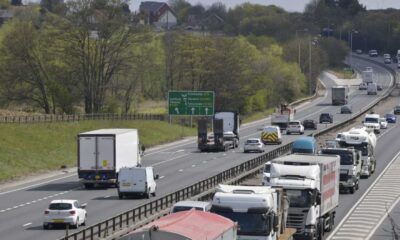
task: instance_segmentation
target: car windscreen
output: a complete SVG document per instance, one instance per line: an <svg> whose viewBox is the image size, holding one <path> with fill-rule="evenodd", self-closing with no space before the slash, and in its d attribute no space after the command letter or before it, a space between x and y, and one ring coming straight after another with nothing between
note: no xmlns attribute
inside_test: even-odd
<svg viewBox="0 0 400 240"><path fill-rule="evenodd" d="M260 142L257 140L248 140L247 139L246 144L257 144Z"/></svg>
<svg viewBox="0 0 400 240"><path fill-rule="evenodd" d="M289 125L299 125L301 123L297 122L289 122Z"/></svg>
<svg viewBox="0 0 400 240"><path fill-rule="evenodd" d="M52 203L51 205L50 203L49 209L52 210L68 210L72 209L72 204L70 203Z"/></svg>
<svg viewBox="0 0 400 240"><path fill-rule="evenodd" d="M379 119L378 121L378 118L365 118L365 121L363 122L368 123L378 123Z"/></svg>

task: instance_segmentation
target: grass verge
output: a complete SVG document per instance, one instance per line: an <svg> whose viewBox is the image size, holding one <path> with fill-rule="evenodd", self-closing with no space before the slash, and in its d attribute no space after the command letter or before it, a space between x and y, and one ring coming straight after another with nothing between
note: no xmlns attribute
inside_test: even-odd
<svg viewBox="0 0 400 240"><path fill-rule="evenodd" d="M356 74L352 69L347 66L341 66L343 67L339 67L331 69L328 71L330 72L336 76L337 78L342 79L352 79L356 78Z"/></svg>
<svg viewBox="0 0 400 240"><path fill-rule="evenodd" d="M139 130L140 142L148 147L168 142L179 139L185 136L194 136L197 130L177 125L170 125L166 122L154 121L81 121L83 122L30 124L6 124L0 125L0 132L2 133L0 137L0 182L37 173L58 169L63 165L70 167L75 166L77 157L76 146L76 137L78 133L103 128L136 128Z"/></svg>

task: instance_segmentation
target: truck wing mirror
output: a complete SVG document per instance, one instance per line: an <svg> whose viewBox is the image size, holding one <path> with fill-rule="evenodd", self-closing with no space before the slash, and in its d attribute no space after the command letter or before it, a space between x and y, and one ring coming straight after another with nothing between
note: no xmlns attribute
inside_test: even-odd
<svg viewBox="0 0 400 240"><path fill-rule="evenodd" d="M320 205L321 203L321 195L319 192L316 197L316 201L317 205Z"/></svg>
<svg viewBox="0 0 400 240"><path fill-rule="evenodd" d="M155 175L154 180L155 180L159 179L159 175L157 175L159 174Z"/></svg>
<svg viewBox="0 0 400 240"><path fill-rule="evenodd" d="M142 153L144 153L146 149L147 148L143 145L142 144L141 149Z"/></svg>
<svg viewBox="0 0 400 240"><path fill-rule="evenodd" d="M275 215L273 217L273 226L274 232L278 233L279 231L279 216Z"/></svg>

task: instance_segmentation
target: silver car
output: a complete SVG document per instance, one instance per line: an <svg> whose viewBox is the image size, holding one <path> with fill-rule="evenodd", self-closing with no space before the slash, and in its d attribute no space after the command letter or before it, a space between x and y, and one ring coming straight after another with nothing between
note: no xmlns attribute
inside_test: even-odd
<svg viewBox="0 0 400 240"><path fill-rule="evenodd" d="M263 144L259 138L248 138L244 145L244 153L253 152L264 152L263 148Z"/></svg>

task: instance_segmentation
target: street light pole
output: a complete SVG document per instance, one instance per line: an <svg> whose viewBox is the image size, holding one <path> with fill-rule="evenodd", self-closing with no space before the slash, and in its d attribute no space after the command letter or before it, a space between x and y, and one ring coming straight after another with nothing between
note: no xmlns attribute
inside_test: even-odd
<svg viewBox="0 0 400 240"><path fill-rule="evenodd" d="M300 42L298 36L298 32L305 31L303 32L307 32L309 30L306 28L302 30L296 30L296 39L298 43L298 64L301 70L301 49Z"/></svg>
<svg viewBox="0 0 400 240"><path fill-rule="evenodd" d="M312 72L311 74L312 68L312 63L311 58L312 60L311 47L312 47L311 44L312 44L311 41L311 35L309 35L309 95L312 95Z"/></svg>

